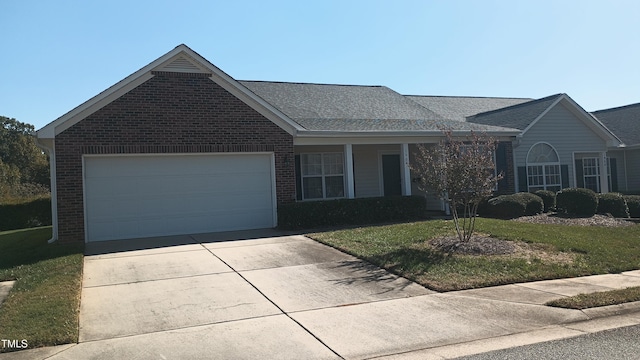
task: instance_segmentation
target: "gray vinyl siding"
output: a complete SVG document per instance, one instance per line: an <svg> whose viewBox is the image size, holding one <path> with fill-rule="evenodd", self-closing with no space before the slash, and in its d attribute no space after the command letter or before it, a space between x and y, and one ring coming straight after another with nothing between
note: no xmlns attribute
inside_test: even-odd
<svg viewBox="0 0 640 360"><path fill-rule="evenodd" d="M380 176L381 172L379 162L379 156L380 152L400 154L400 145L353 145L354 166L355 194L357 198L366 197L373 197L382 196L382 192L380 186Z"/></svg>
<svg viewBox="0 0 640 360"><path fill-rule="evenodd" d="M554 147L558 154L561 165L568 165L569 177L569 187L575 187L574 164L573 154L576 152L597 152L606 151L606 142L601 138L562 104L558 104L550 110L535 124L523 135L518 146L514 150L515 164L519 167L526 166L526 159L529 149L535 144L539 142L545 142Z"/></svg>

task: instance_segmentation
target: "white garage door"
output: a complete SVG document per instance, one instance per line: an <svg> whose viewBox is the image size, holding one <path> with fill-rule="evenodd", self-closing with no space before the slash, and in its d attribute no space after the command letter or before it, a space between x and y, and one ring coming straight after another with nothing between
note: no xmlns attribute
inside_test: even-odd
<svg viewBox="0 0 640 360"><path fill-rule="evenodd" d="M84 156L85 217L87 241L95 241L247 229L267 228L275 226L275 189L271 154L199 154L186 155Z"/></svg>

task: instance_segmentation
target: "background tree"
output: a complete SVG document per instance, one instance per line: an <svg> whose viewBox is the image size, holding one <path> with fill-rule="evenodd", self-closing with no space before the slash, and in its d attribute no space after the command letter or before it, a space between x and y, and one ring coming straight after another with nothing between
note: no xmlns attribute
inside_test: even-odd
<svg viewBox="0 0 640 360"><path fill-rule="evenodd" d="M0 200L3 200L44 195L49 192L49 168L47 156L36 145L34 134L35 130L34 126L8 117L0 116Z"/></svg>
<svg viewBox="0 0 640 360"><path fill-rule="evenodd" d="M481 201L491 195L496 186L498 180L502 179L502 174L495 174L494 152L497 144L494 138L472 132L468 137L454 137L451 131L444 131L445 139L435 146L418 145L418 150L412 169L420 179L419 187L422 191L435 194L447 202L450 208L458 237L460 242L470 241L475 227L475 220L478 206Z"/></svg>

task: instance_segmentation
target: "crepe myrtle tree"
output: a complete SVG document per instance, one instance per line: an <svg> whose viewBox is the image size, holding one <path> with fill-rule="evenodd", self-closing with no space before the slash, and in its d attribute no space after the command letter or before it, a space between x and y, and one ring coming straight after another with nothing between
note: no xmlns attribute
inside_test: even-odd
<svg viewBox="0 0 640 360"><path fill-rule="evenodd" d="M503 173L497 174L495 170L494 154L497 144L496 140L488 135L472 132L467 136L455 137L450 130L444 130L444 139L434 146L418 145L414 161L411 168L418 180L419 189L427 193L435 194L447 202L450 208L458 237L460 242L470 241L475 228L475 221L478 205L484 199L489 197L495 189L497 182L503 177Z"/></svg>

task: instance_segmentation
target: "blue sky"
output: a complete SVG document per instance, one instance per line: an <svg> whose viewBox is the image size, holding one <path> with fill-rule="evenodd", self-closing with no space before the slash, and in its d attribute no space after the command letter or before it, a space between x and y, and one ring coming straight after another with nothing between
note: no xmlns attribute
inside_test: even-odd
<svg viewBox="0 0 640 360"><path fill-rule="evenodd" d="M40 128L179 45L184 43L236 79L370 85L385 85L402 94L523 97L538 98L561 92L567 93L588 111L640 102L640 1L546 0L524 1L401 0L234 1L134 1L66 1L0 0L1 46L4 52L0 59L0 115L12 117Z"/></svg>

